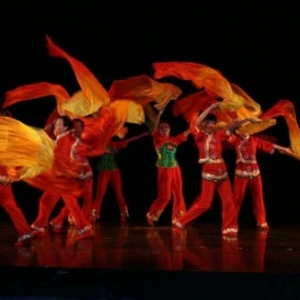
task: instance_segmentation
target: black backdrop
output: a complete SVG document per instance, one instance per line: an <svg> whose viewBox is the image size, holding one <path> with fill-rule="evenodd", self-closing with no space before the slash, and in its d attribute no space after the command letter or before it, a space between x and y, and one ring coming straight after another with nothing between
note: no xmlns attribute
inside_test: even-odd
<svg viewBox="0 0 300 300"><path fill-rule="evenodd" d="M1 41L0 54L1 77L0 86L1 97L7 91L21 85L44 81L60 84L71 93L77 91L79 87L68 63L60 59L48 57L45 47L45 34L49 35L59 46L84 63L108 90L113 80L144 74L153 75L151 63L162 61L187 61L205 64L221 71L230 81L238 84L254 98L265 111L282 98L292 100L299 113L299 47L298 42L299 30L296 5L292 1L281 4L257 4L252 1L243 1L240 5L227 1L211 1L207 3L188 1L169 4L162 2L158 4L150 2L111 1L107 2L79 1L68 6L54 1L28 1L24 3L11 1L1 3L0 34ZM258 159L263 177L265 200L270 223L297 222L300 205L298 200L299 188L300 162L279 154L270 155L259 153ZM156 196L156 173L155 164L156 156L150 136L131 144L117 156L123 179L123 188L133 222L142 222L149 206ZM200 167L197 163L197 151L191 138L179 148L178 159L182 168L184 193L188 207L200 190ZM51 97L13 105L11 109L14 116L28 125L42 127L48 115L55 106L55 100ZM13 184L17 200L31 222L36 215L40 192L22 182ZM103 203L103 220L118 220L118 209L110 188ZM278 140L279 144L289 146L286 122L279 118L276 126L269 130ZM180 133L188 126L181 117L173 118L170 104L163 117L172 124L172 134ZM220 204L217 196L212 209L203 217L203 221L220 221ZM241 220L252 223L251 200L248 194L241 215ZM191 83L169 78L163 80L179 85L185 95L195 91ZM233 174L235 162L233 149L224 154L230 173ZM145 125L129 125L129 137L147 130ZM170 221L170 206L162 217L162 223ZM96 159L92 158L90 163L95 166ZM5 215L1 210L1 216L5 219Z"/></svg>

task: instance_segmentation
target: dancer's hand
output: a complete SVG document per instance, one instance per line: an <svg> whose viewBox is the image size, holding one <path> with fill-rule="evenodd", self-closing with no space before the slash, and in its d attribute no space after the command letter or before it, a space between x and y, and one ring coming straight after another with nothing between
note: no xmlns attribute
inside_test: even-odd
<svg viewBox="0 0 300 300"><path fill-rule="evenodd" d="M1 175L0 178L0 183L4 185L10 184L11 183L11 179L7 176Z"/></svg>
<svg viewBox="0 0 300 300"><path fill-rule="evenodd" d="M288 154L292 154L292 152L290 148L283 148L283 151Z"/></svg>

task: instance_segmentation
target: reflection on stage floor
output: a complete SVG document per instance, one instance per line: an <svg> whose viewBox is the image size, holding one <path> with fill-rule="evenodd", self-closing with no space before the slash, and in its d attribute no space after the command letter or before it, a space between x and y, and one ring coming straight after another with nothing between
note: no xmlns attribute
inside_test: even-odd
<svg viewBox="0 0 300 300"><path fill-rule="evenodd" d="M67 228L60 234L52 233L50 227L47 237L35 239L31 247L27 248L15 248L16 233L10 223L1 223L0 250L0 266L5 267L13 266L24 267L94 268L101 269L160 270L194 271L211 272L249 272L272 273L300 273L300 241L299 236L300 226L273 226L269 232L259 231L254 228L246 227L241 227L238 238L225 238L221 236L219 224L193 224L182 231L175 230L170 227L154 227L114 224L95 224L94 229L94 237L79 241L74 241L72 229Z"/></svg>

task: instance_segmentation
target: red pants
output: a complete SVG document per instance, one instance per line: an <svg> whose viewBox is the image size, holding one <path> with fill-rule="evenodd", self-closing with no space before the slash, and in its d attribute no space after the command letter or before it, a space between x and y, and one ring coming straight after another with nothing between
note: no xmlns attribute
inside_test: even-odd
<svg viewBox="0 0 300 300"><path fill-rule="evenodd" d="M239 215L241 207L243 202L246 189L248 184L251 192L253 204L253 209L256 220L258 225L266 225L266 216L264 203L263 198L263 190L261 176L257 176L252 178L253 179L235 176L234 185L234 200L237 212L237 216Z"/></svg>
<svg viewBox="0 0 300 300"><path fill-rule="evenodd" d="M158 197L153 203L148 211L148 215L152 220L157 221L165 208L171 199L172 193L174 198L173 201L172 220L182 215L186 210L182 189L182 180L181 171L179 167L170 168L166 168L158 167L158 176L157 180L158 184Z"/></svg>
<svg viewBox="0 0 300 300"><path fill-rule="evenodd" d="M54 206L57 204L58 200L59 200L61 196L63 200L68 211L71 213L75 220L79 231L84 229L90 225L84 216L80 208L77 200L75 196L71 195L60 195L56 193L51 193L46 190L40 199L39 206L39 211L37 219L33 222L32 228L39 231L44 231L44 227L46 227L48 223L50 215L53 210Z"/></svg>
<svg viewBox="0 0 300 300"><path fill-rule="evenodd" d="M202 180L201 194L195 200L193 204L189 210L181 217L178 220L179 223L184 226L186 224L190 222L207 211L211 206L213 199L214 191L217 190L221 199L222 205L222 227L223 233L234 230L233 231L237 232L238 227L235 206L234 206L232 190L230 180L227 178L219 182L216 182L203 179Z"/></svg>
<svg viewBox="0 0 300 300"><path fill-rule="evenodd" d="M128 217L128 212L127 205L123 196L122 189L122 184L120 170L118 169L114 169L116 170L104 171L100 171L98 175L97 184L97 189L96 196L93 203L93 207L96 211L96 217L99 218L100 216L102 202L109 183L112 185L117 201L121 215L121 216L125 216Z"/></svg>
<svg viewBox="0 0 300 300"><path fill-rule="evenodd" d="M82 181L83 193L82 197L83 199L83 204L82 211L86 219L89 220L91 216L92 205L93 187L93 181L92 179L90 180L86 180ZM65 205L61 210L59 214L53 219L52 218L51 223L58 227L62 226L69 213L69 211Z"/></svg>
<svg viewBox="0 0 300 300"><path fill-rule="evenodd" d="M29 235L31 236L32 231L23 214L19 207L18 207L13 194L11 185L3 186L5 185L0 184L0 203L3 208L9 216L13 223L15 228L18 232L19 240L26 239L24 238L29 238L28 234Z"/></svg>

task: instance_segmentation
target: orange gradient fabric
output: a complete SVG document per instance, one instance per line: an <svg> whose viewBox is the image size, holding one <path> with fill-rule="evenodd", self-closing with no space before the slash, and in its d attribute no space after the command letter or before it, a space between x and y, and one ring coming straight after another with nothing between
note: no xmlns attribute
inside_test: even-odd
<svg viewBox="0 0 300 300"><path fill-rule="evenodd" d="M97 111L103 106L108 105L110 101L108 94L106 90L88 68L83 64L79 61L68 54L56 45L52 41L49 36L46 36L47 42L47 47L49 55L55 57L59 57L67 60L71 66L77 79L79 85L81 90L73 95L71 99L70 99L61 106L61 109L67 111L72 117L76 117L85 116L92 114Z"/></svg>
<svg viewBox="0 0 300 300"><path fill-rule="evenodd" d="M28 178L32 178L43 172L51 169L54 159L55 142L46 134L44 130L28 126L19 121L9 117L4 117L0 116L0 164L8 167L9 176L15 181Z"/></svg>
<svg viewBox="0 0 300 300"><path fill-rule="evenodd" d="M204 88L209 96L218 97L222 98L223 102L221 108L223 110L229 110L233 111L241 107L244 103L243 98L233 92L230 84L226 78L218 71L208 66L196 63L186 62L162 62L160 63L153 63L153 67L155 71L154 78L161 78L169 76L174 76L181 79L191 81L196 87L200 89Z"/></svg>
<svg viewBox="0 0 300 300"><path fill-rule="evenodd" d="M288 100L281 100L278 102L260 117L263 119L263 120L273 118L279 117L283 117L285 120L287 124L289 133L290 141L290 149L292 150L293 154L292 156L298 159L300 159L300 135L299 126L297 120L297 118L294 106L292 102Z"/></svg>
<svg viewBox="0 0 300 300"><path fill-rule="evenodd" d="M61 107L63 103L67 101L70 97L67 91L62 87L60 85L52 84L45 82L38 82L40 83L28 84L30 85L21 86L13 90L9 91L5 93L5 99L3 103L2 107L5 108L12 105L22 101L26 101L49 96L54 96L56 100L58 107Z"/></svg>
<svg viewBox="0 0 300 300"><path fill-rule="evenodd" d="M161 83L145 75L131 77L124 80L115 80L112 85L109 91L109 95L112 101L122 99L127 99L135 101L144 106L150 102L155 101L156 103L155 108L160 109L166 105L170 100L176 100L182 93L181 89L174 85L169 83Z"/></svg>

